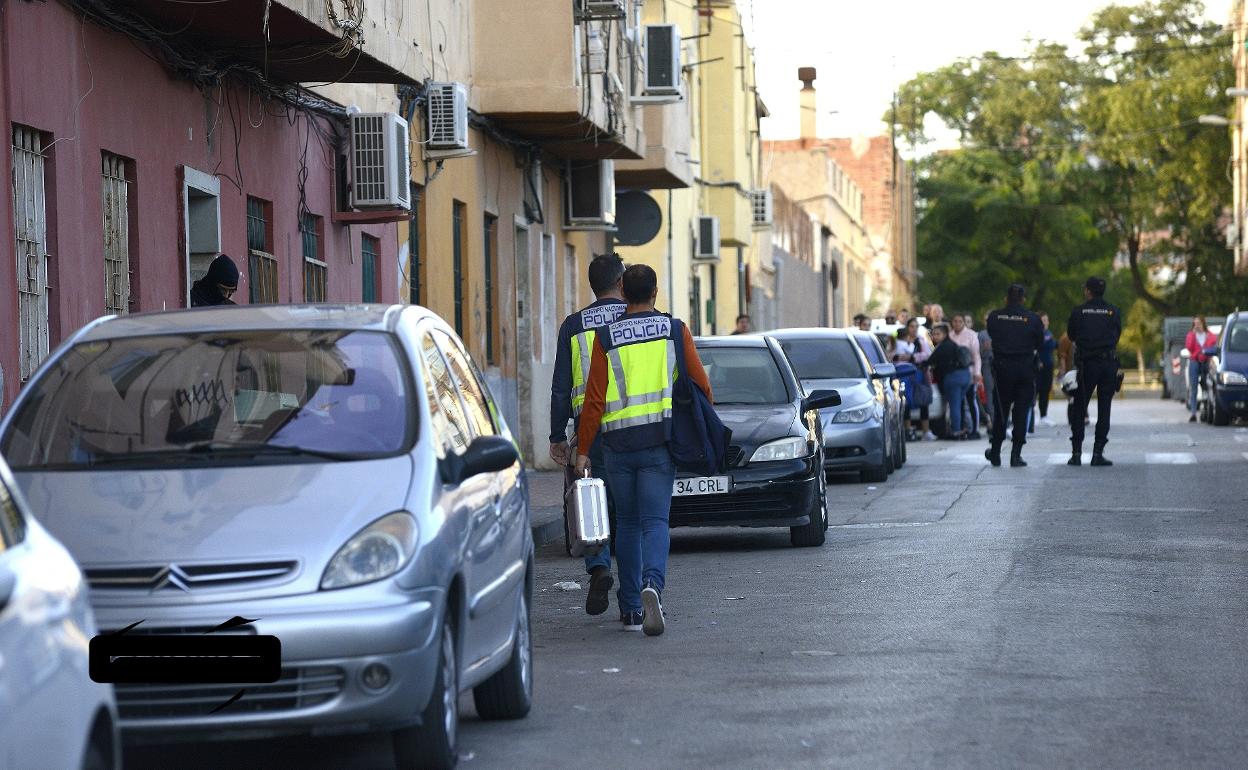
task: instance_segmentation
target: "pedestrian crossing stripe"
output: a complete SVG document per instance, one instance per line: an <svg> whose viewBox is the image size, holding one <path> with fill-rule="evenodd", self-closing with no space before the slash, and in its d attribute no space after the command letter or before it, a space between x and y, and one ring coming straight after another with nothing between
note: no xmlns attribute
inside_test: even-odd
<svg viewBox="0 0 1248 770"><path fill-rule="evenodd" d="M1048 455L1047 465L1065 465L1071 456L1071 453L1052 453ZM1091 454L1086 452L1081 455L1083 464L1089 464L1091 460Z"/></svg>
<svg viewBox="0 0 1248 770"><path fill-rule="evenodd" d="M1182 452L1176 453L1146 453L1145 458L1147 464L1170 464L1185 465L1196 464L1197 461L1194 454Z"/></svg>
<svg viewBox="0 0 1248 770"><path fill-rule="evenodd" d="M1197 464L1197 457L1191 452L1155 452L1145 454L1144 459L1147 465L1188 465ZM984 456L982 452L975 454L961 454L946 456L951 464L974 465L987 465L989 461ZM1048 453L1046 465L1065 465L1070 457L1070 453ZM1086 465L1091 463L1091 454L1085 451L1082 455L1082 462ZM1248 460L1248 452L1244 452L1244 457ZM1005 452L1003 446L1003 461Z"/></svg>

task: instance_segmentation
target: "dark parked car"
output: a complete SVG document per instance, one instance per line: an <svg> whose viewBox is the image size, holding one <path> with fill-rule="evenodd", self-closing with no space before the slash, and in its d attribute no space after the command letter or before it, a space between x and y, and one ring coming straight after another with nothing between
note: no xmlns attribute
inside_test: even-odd
<svg viewBox="0 0 1248 770"><path fill-rule="evenodd" d="M818 410L839 404L839 395L829 391L805 392L776 340L756 335L739 335L729 337L699 338L695 341L714 392L717 413L733 434L727 472L710 478L679 473L674 485L670 521L672 527L695 526L789 527L793 546L821 546L828 526L822 436Z"/></svg>
<svg viewBox="0 0 1248 770"><path fill-rule="evenodd" d="M1218 426L1228 425L1233 417L1248 417L1248 310L1231 314L1226 319L1218 345L1205 351L1210 357L1205 383L1204 419Z"/></svg>
<svg viewBox="0 0 1248 770"><path fill-rule="evenodd" d="M823 328L781 330L771 333L779 342L804 388L810 390L835 389L841 397L840 405L821 410L825 456L824 465L828 472L858 472L862 482L877 483L887 480L891 467L890 455L892 443L885 384L896 373L892 364L874 370L852 337L852 331Z"/></svg>

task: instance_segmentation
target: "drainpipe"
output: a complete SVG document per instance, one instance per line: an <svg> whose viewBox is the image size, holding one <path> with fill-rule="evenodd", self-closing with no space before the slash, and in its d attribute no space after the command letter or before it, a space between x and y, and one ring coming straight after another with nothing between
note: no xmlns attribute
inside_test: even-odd
<svg viewBox="0 0 1248 770"><path fill-rule="evenodd" d="M670 187L667 192L667 272L669 301L668 306L668 312L675 315L674 298L674 266L672 213L673 193Z"/></svg>

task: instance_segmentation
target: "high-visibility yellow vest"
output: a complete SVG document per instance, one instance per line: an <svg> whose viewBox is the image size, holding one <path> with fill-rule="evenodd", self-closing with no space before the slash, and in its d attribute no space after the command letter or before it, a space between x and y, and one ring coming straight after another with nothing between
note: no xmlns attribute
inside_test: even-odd
<svg viewBox="0 0 1248 770"><path fill-rule="evenodd" d="M623 313L626 306L623 302L614 302L596 303L582 310L576 319L577 326L570 340L571 348L572 387L571 402L573 415L578 418L583 408L590 370L591 354L596 336L595 329L605 326L618 319Z"/></svg>
<svg viewBox="0 0 1248 770"><path fill-rule="evenodd" d="M655 312L626 316L607 326L600 341L609 363L606 402L600 428L609 447L617 451L647 448L667 441L672 414L672 393L677 371L677 352L683 348L673 336L672 317Z"/></svg>

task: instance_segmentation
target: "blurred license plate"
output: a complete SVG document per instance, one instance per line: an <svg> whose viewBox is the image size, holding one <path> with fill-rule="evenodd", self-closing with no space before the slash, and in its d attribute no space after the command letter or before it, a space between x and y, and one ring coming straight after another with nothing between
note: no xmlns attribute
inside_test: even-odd
<svg viewBox="0 0 1248 770"><path fill-rule="evenodd" d="M724 494L729 492L731 484L731 477L722 476L718 477L700 477L680 479L675 480L673 490L673 496L686 496L716 494Z"/></svg>

